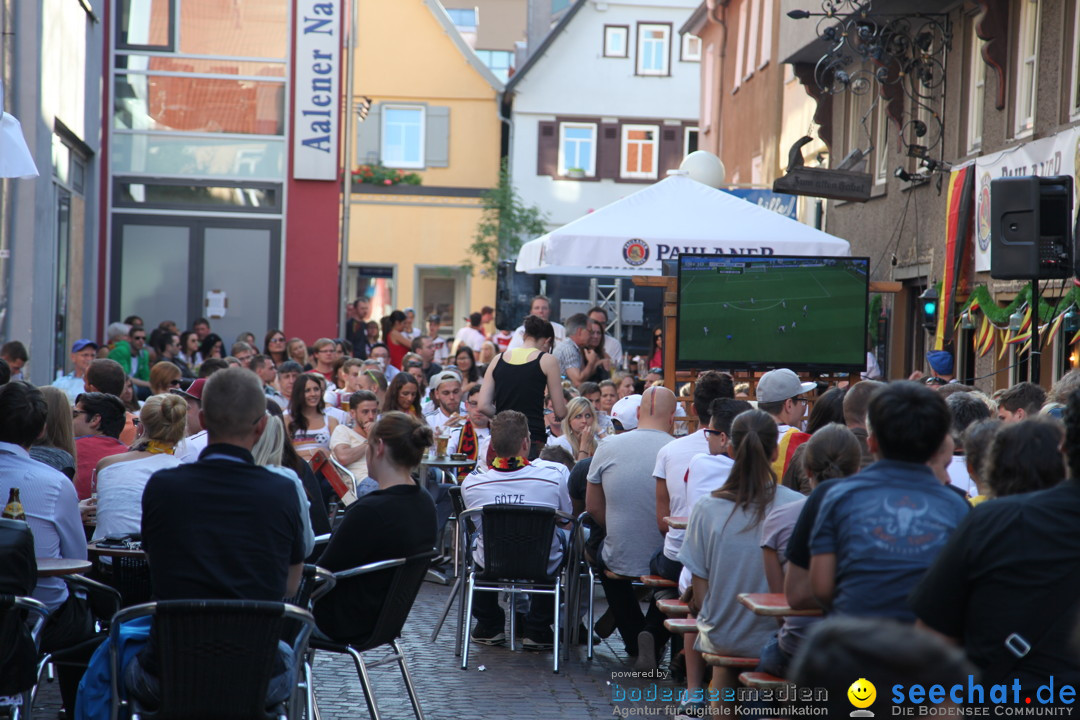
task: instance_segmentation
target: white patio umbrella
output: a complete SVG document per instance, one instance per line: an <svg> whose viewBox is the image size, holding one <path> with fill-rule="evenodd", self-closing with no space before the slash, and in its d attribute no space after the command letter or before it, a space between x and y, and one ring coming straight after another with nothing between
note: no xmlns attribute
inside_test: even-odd
<svg viewBox="0 0 1080 720"><path fill-rule="evenodd" d="M0 82L0 178L36 178L39 174L22 132L21 125L15 117L6 112L2 112L3 106L4 91L2 82Z"/></svg>

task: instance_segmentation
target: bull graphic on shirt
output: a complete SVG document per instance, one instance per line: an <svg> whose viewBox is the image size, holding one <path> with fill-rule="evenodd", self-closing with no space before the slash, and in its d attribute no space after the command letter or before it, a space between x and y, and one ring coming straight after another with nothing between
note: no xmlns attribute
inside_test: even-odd
<svg viewBox="0 0 1080 720"><path fill-rule="evenodd" d="M883 498L866 519L865 526L872 542L880 549L899 554L916 554L924 552L942 543L946 536L946 526L931 510L931 506L927 499L903 494L890 494Z"/></svg>

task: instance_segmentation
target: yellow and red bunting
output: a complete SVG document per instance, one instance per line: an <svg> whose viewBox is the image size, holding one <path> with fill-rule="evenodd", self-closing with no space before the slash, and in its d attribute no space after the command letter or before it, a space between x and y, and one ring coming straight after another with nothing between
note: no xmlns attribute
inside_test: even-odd
<svg viewBox="0 0 1080 720"><path fill-rule="evenodd" d="M981 351L980 356L984 356L993 349L994 343L996 338L996 334L991 326L986 334Z"/></svg>
<svg viewBox="0 0 1080 720"><path fill-rule="evenodd" d="M1002 360L1009 346L1010 338L1010 331L1006 329L1001 331L1000 345L1001 347L998 357L998 361Z"/></svg>
<svg viewBox="0 0 1080 720"><path fill-rule="evenodd" d="M1032 319L1032 307L1033 306L1029 305L1026 310L1019 332L1022 333L1029 330Z"/></svg>
<svg viewBox="0 0 1080 720"><path fill-rule="evenodd" d="M1048 346L1052 344L1063 324L1065 313L1062 313L1051 323L1049 331L1044 336L1044 344Z"/></svg>
<svg viewBox="0 0 1080 720"><path fill-rule="evenodd" d="M1080 340L1080 331L1077 331L1069 342L1070 347L1071 346L1077 343L1078 340Z"/></svg>
<svg viewBox="0 0 1080 720"><path fill-rule="evenodd" d="M1008 340L1006 344L1010 345L1014 345L1021 342L1026 341L1031 339L1032 333L1030 331L1019 333L1015 336Z"/></svg>

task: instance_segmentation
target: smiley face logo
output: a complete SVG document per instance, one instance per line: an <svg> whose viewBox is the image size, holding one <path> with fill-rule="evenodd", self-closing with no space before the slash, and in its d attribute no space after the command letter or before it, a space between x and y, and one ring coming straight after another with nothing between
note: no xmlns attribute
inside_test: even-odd
<svg viewBox="0 0 1080 720"><path fill-rule="evenodd" d="M852 716L873 716L873 714L864 710L872 705L876 698L876 688L872 683L864 678L860 678L848 688L847 696L852 705L860 710L851 713Z"/></svg>

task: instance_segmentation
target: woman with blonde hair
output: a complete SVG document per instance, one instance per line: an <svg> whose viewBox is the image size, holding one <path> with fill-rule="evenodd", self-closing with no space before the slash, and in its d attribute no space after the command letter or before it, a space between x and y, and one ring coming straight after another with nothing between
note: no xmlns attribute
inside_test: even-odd
<svg viewBox="0 0 1080 720"><path fill-rule="evenodd" d="M130 451L103 458L96 467L97 508L97 523L93 537L94 541L109 535L141 533L142 494L147 481L157 471L178 466L182 462L173 455L176 444L185 436L188 408L187 402L183 397L173 394L160 394L148 398L140 413L139 434ZM93 506L93 499L79 503L85 508Z"/></svg>
<svg viewBox="0 0 1080 720"><path fill-rule="evenodd" d="M40 388L46 400L47 412L45 429L42 435L29 450L30 457L62 472L70 479L74 478L76 470L76 450L74 442L72 410L71 401L63 390L49 385Z"/></svg>
<svg viewBox="0 0 1080 720"><path fill-rule="evenodd" d="M171 389L180 387L181 370L173 363L168 361L160 361L151 368L149 380L151 395L156 395L168 393Z"/></svg>
<svg viewBox="0 0 1080 720"><path fill-rule="evenodd" d="M304 553L305 557L311 554L315 544L310 513L311 505L301 479L295 471L283 464L284 447L287 441L284 423L280 417L272 414L268 417L264 431L252 448L252 454L255 464L262 466L271 471L289 478L296 486L302 523L302 532L304 539Z"/></svg>
<svg viewBox="0 0 1080 720"><path fill-rule="evenodd" d="M305 372L311 368L311 361L305 341L296 336L288 341L286 348L287 358L300 364L301 367Z"/></svg>
<svg viewBox="0 0 1080 720"><path fill-rule="evenodd" d="M572 398L568 404L566 416L562 421L563 434L549 444L560 447L570 452L576 462L585 458L590 457L595 453L598 441L604 436L599 427L595 411L591 401L584 397Z"/></svg>

